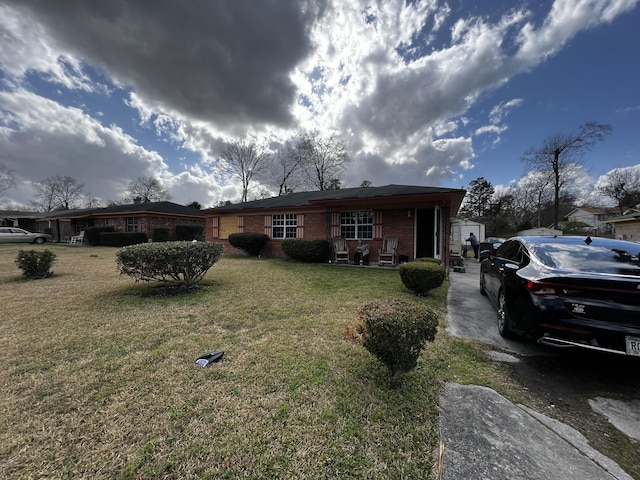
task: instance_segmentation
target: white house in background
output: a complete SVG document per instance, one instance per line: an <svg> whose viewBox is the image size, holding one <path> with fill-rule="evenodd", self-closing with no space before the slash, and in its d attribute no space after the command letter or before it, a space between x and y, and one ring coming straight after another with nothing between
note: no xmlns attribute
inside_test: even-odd
<svg viewBox="0 0 640 480"><path fill-rule="evenodd" d="M623 215L612 218L606 221L608 224L612 226L613 233L615 238L637 242L640 242L640 210L636 209L632 209Z"/></svg>
<svg viewBox="0 0 640 480"><path fill-rule="evenodd" d="M544 227L538 227L540 228L535 228L524 230L517 232L517 236L559 236L563 235L563 231L555 229Z"/></svg>
<svg viewBox="0 0 640 480"><path fill-rule="evenodd" d="M601 234L610 233L610 228L605 221L614 217L620 213L615 208L597 207L578 207L571 211L571 212L564 216L565 220L569 222L581 223L585 225L585 233L594 234Z"/></svg>

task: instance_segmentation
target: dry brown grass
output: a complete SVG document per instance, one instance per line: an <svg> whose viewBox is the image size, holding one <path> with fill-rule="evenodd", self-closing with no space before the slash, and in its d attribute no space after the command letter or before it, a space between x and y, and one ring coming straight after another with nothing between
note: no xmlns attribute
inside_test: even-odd
<svg viewBox="0 0 640 480"><path fill-rule="evenodd" d="M437 446L437 398L446 364L442 357L446 341L439 338L421 364L398 391L388 389L385 369L362 348L342 339L346 326L354 320L361 304L374 298L397 298L429 302L443 310L446 290L442 288L427 300L415 298L403 288L397 271L300 264L276 259L223 258L205 277L203 291L185 297L159 297L151 286L117 275L113 249L100 247L38 246L0 246L0 289L2 302L0 379L2 383L0 445L0 462L8 478L424 478L430 475ZM57 256L51 279L24 281L14 262L19 249L52 249ZM225 351L223 360L206 369L193 363L199 355L217 347Z"/></svg>

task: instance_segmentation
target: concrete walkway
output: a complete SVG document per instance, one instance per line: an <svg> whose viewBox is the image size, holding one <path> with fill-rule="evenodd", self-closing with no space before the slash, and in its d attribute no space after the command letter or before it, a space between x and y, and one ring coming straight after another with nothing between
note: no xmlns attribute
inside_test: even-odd
<svg viewBox="0 0 640 480"><path fill-rule="evenodd" d="M577 479L586 480L633 480L615 462L591 448L585 437L573 428L521 405L513 404L493 390L479 386L448 383L441 397L441 416L440 421L441 439L444 445L444 460L442 474L444 480L473 480L477 479L504 480L528 479L555 480ZM466 273L450 273L451 285L448 296L447 322L450 333L466 338L473 338L499 347L504 351L521 355L544 355L548 350L537 345L503 339L497 332L495 312L488 300L479 294L479 264L472 260L466 260ZM614 419L628 429L627 434L633 438L640 433L640 417L637 410L626 405L613 404L606 399L595 399L591 407ZM469 318L480 318L480 322L468 322ZM513 357L504 353L505 358Z"/></svg>

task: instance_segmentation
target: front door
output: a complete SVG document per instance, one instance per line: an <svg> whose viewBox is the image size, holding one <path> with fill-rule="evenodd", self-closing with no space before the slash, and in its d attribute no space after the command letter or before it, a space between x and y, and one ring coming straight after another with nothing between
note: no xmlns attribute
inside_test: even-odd
<svg viewBox="0 0 640 480"><path fill-rule="evenodd" d="M439 249L436 248L436 238L438 235L435 226L438 220L435 209L431 208L429 209L417 209L416 218L416 258L425 257L432 257L439 258L440 254Z"/></svg>

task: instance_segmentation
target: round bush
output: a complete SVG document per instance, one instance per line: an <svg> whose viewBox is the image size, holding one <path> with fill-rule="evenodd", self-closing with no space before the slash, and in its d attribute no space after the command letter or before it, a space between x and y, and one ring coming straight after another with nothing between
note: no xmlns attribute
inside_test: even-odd
<svg viewBox="0 0 640 480"><path fill-rule="evenodd" d="M403 283L407 288L416 294L422 296L426 295L429 291L442 285L446 277L446 269L437 263L428 261L422 262L413 262L400 265L399 270L400 276Z"/></svg>
<svg viewBox="0 0 640 480"><path fill-rule="evenodd" d="M55 261L56 255L48 249L41 251L32 250L28 251L20 250L16 258L15 262L22 271L25 278L30 279L40 279L47 278L52 275L50 268Z"/></svg>
<svg viewBox="0 0 640 480"><path fill-rule="evenodd" d="M426 341L433 341L437 330L438 320L437 314L427 306L398 301L373 301L362 306L359 312L356 330L364 347L389 368L392 387L398 387L402 382L402 374L416 368L418 358Z"/></svg>
<svg viewBox="0 0 640 480"><path fill-rule="evenodd" d="M234 247L244 251L251 256L258 256L269 240L269 236L265 234L248 232L246 233L236 233L229 235L228 239L230 244Z"/></svg>
<svg viewBox="0 0 640 480"><path fill-rule="evenodd" d="M330 244L327 240L311 239L283 239L280 246L287 257L298 261L310 263L322 263L326 261L330 258L331 249Z"/></svg>
<svg viewBox="0 0 640 480"><path fill-rule="evenodd" d="M150 243L133 245L122 248L115 254L120 274L130 275L137 280L147 281L172 282L187 288L202 279L207 272L219 259L223 252L223 246L219 243L175 241L175 242Z"/></svg>

